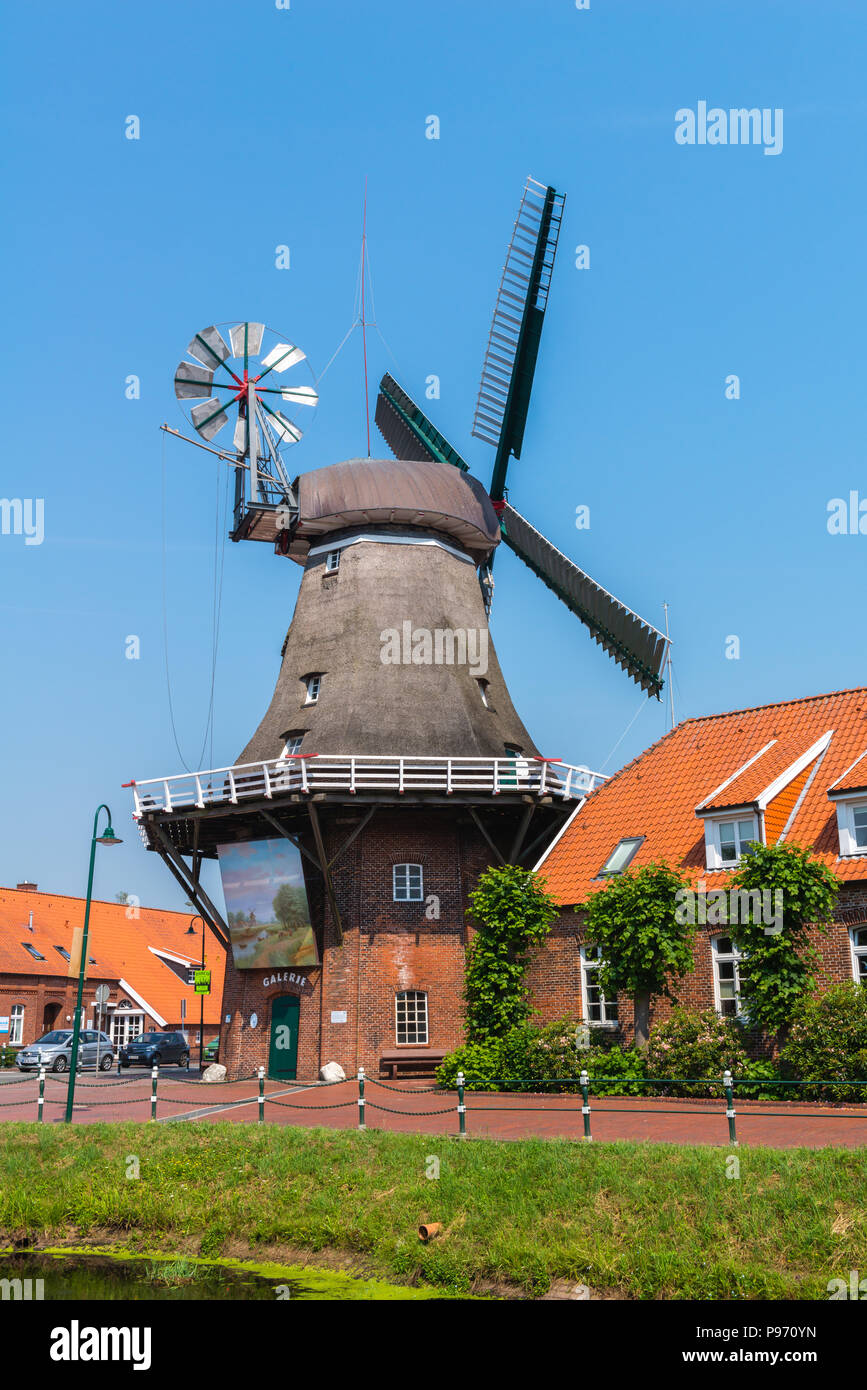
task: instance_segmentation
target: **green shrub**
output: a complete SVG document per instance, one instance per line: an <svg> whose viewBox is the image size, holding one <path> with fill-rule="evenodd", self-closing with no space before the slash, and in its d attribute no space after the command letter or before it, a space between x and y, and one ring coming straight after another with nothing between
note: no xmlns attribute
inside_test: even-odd
<svg viewBox="0 0 867 1390"><path fill-rule="evenodd" d="M801 1099L861 1100L867 1098L867 1085L841 1084L848 1082L867 1083L867 988L851 982L838 984L819 996L806 1001L791 1026L788 1039L781 1055L783 1074L789 1078L818 1083L811 1086L782 1088ZM819 1082L837 1083L820 1086Z"/></svg>
<svg viewBox="0 0 867 1390"><path fill-rule="evenodd" d="M464 1044L446 1056L436 1072L436 1079L439 1085L451 1090L455 1089L457 1073L463 1071L467 1089L496 1091L502 1089L499 1082L506 1074L503 1069L502 1040L495 1039L489 1041Z"/></svg>
<svg viewBox="0 0 867 1390"><path fill-rule="evenodd" d="M619 1047L613 1040L601 1036L592 1040L591 1047L585 1051L583 1065L591 1077L591 1096L653 1094L656 1088L649 1086L641 1080L648 1072L645 1053L633 1047Z"/></svg>
<svg viewBox="0 0 867 1390"><path fill-rule="evenodd" d="M741 1072L737 1074L739 1078L747 1078L757 1084L753 1085L738 1085L735 1089L735 1098L741 1096L752 1099L779 1102L792 1100L798 1098L793 1088L769 1084L761 1084L780 1080L780 1071L776 1064L768 1059L749 1059Z"/></svg>
<svg viewBox="0 0 867 1390"><path fill-rule="evenodd" d="M669 1018L654 1027L650 1036L647 1052L648 1075L663 1078L721 1078L727 1068L736 1077L745 1076L749 1062L740 1027L734 1020L721 1018L712 1010L697 1012L675 1007ZM692 1096L721 1096L721 1085L687 1085L679 1082L653 1088L657 1094Z"/></svg>

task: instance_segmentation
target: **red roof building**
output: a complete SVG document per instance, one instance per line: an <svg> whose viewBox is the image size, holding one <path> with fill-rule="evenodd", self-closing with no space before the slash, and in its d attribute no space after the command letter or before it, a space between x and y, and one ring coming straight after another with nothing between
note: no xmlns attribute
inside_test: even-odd
<svg viewBox="0 0 867 1390"><path fill-rule="evenodd" d="M683 873L702 892L726 888L746 846L756 840L768 845L786 843L808 849L831 869L842 885L835 921L828 935L816 934L824 980L867 979L867 687L686 720L585 798L537 867L564 910L551 947L552 961L537 961L537 990L548 1014L577 1013L592 1025L630 1030L627 1004L607 1005L593 983L593 955L584 945L581 921L573 907L604 886L609 875L661 860ZM723 928L697 927L694 972L678 990L682 1004L738 1015L738 952ZM657 1018L666 1010L660 1000Z"/></svg>
<svg viewBox="0 0 867 1390"><path fill-rule="evenodd" d="M103 983L111 990L102 1024L117 1046L143 1031L184 1030L193 1045L198 1043L201 1001L204 997L204 1042L218 1035L226 954L209 931L205 937L205 965L211 972L211 994L196 995L191 972L202 962L202 922L191 913L163 911L127 903L92 901L85 992L85 1027L96 1027L99 1020L94 991ZM35 884L21 884L16 889L0 888L0 1044L30 1044L51 1028L71 1026L77 987L77 973L69 974L76 947L75 933L83 927L85 900L39 891Z"/></svg>

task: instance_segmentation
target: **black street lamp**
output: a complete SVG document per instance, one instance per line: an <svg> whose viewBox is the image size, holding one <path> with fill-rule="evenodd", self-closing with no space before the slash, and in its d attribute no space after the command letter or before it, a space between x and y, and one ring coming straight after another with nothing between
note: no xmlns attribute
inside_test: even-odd
<svg viewBox="0 0 867 1390"><path fill-rule="evenodd" d="M73 1036L65 1118L66 1123L72 1121L75 1083L78 1061L84 986L88 955L88 935L95 861L96 844L117 845L123 841L113 833L111 813L107 805L101 804L97 809L94 819L90 856L89 871L76 1002L73 1025ZM107 823L102 835L96 835L101 810L106 810Z"/></svg>

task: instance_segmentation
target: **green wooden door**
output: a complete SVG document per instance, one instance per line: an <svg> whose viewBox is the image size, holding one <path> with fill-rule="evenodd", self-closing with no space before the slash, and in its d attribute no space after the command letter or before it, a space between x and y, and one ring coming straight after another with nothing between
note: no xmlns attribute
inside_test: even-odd
<svg viewBox="0 0 867 1390"><path fill-rule="evenodd" d="M281 1080L292 1080L296 1079L300 1001L299 996L285 995L275 998L272 1009L268 1073L270 1077Z"/></svg>

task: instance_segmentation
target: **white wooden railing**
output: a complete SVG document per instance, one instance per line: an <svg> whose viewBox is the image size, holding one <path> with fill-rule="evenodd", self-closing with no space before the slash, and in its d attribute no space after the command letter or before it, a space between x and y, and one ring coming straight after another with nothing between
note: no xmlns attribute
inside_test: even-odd
<svg viewBox="0 0 867 1390"><path fill-rule="evenodd" d="M341 792L353 794L358 792L524 794L558 797L566 801L580 799L606 779L583 766L571 766L560 761L530 758L457 758L330 755L295 755L274 760L129 783L135 799L135 818L154 810L169 811L236 803L253 798L271 799L289 793Z"/></svg>

